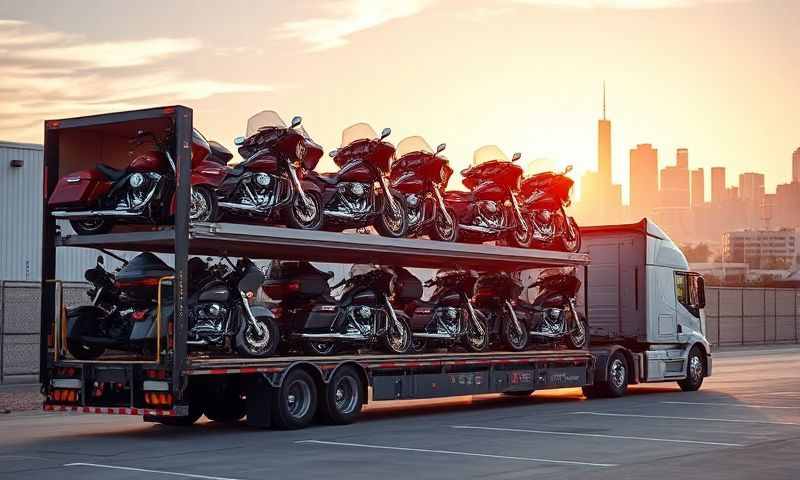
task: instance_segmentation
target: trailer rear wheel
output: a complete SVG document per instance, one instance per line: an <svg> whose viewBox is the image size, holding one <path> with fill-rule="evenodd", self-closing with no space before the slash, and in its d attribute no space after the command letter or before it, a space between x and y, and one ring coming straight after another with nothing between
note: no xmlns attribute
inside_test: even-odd
<svg viewBox="0 0 800 480"><path fill-rule="evenodd" d="M701 386L703 382L705 374L705 363L704 358L698 347L694 346L690 351L688 356L687 371L687 377L683 380L677 382L682 391L697 391Z"/></svg>
<svg viewBox="0 0 800 480"><path fill-rule="evenodd" d="M362 379L356 369L350 366L345 366L338 370L331 379L321 397L320 408L324 423L339 425L350 424L357 418L361 411L364 400L363 396L364 388Z"/></svg>
<svg viewBox="0 0 800 480"><path fill-rule="evenodd" d="M299 369L294 369L287 374L280 387L273 390L272 407L272 424L281 429L299 429L308 426L316 414L318 403L317 387L313 379L306 371Z"/></svg>
<svg viewBox="0 0 800 480"><path fill-rule="evenodd" d="M208 399L205 414L209 420L217 422L236 422L242 419L246 414L246 402L242 397L236 386L229 384L219 394Z"/></svg>

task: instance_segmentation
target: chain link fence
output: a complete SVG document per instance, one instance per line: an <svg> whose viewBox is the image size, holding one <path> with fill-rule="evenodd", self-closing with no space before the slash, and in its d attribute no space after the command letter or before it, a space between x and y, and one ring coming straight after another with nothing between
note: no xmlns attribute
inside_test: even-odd
<svg viewBox="0 0 800 480"><path fill-rule="evenodd" d="M751 288L733 287L706 287L706 308L707 336L716 347L792 343L798 343L800 324L800 289ZM41 306L41 287L40 282L0 281L0 383L36 382L38 375L39 330ZM90 288L85 283L71 282L63 284L65 305L75 305L87 303L86 291Z"/></svg>

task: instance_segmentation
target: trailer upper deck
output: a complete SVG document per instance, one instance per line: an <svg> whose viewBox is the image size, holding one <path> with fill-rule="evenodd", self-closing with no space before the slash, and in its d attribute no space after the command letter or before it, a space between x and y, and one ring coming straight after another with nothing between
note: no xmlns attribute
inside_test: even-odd
<svg viewBox="0 0 800 480"><path fill-rule="evenodd" d="M189 226L189 254L217 256L221 255L268 259L299 259L339 263L369 263L428 268L455 267L483 270L506 270L589 265L588 254L527 249L479 244L449 243L420 239L395 239L372 235L297 230L279 227L224 223L194 223ZM175 248L175 231L170 227L160 229L87 236L58 236L55 245L137 251L149 250L156 252L173 253Z"/></svg>

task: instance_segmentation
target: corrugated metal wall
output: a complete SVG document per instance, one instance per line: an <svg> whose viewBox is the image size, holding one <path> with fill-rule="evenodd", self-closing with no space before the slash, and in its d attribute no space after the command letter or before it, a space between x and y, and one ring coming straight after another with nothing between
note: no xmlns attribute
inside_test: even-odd
<svg viewBox="0 0 800 480"><path fill-rule="evenodd" d="M43 204L42 195L42 173L43 151L40 145L0 142L0 226L0 280L17 281L40 281L41 262L41 220ZM95 263L95 259L99 252L87 249L59 248L57 254L57 275L59 279L67 281L83 281L83 272ZM64 233L73 233L67 221L58 221ZM107 267L116 267L119 263L106 256ZM23 167L11 167L11 160L23 160ZM134 254L126 253L120 256L130 258Z"/></svg>

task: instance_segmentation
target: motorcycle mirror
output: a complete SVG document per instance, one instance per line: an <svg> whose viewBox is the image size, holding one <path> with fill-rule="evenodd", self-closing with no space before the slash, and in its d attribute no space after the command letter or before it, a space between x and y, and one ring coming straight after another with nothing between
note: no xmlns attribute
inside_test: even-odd
<svg viewBox="0 0 800 480"><path fill-rule="evenodd" d="M141 136L144 135L145 131L140 129L141 130L137 130L137 136Z"/></svg>
<svg viewBox="0 0 800 480"><path fill-rule="evenodd" d="M387 137L391 134L391 129L387 127L381 131L380 141Z"/></svg>
<svg viewBox="0 0 800 480"><path fill-rule="evenodd" d="M445 150L446 146L446 143L442 143L438 145L436 149L436 154L438 154Z"/></svg>
<svg viewBox="0 0 800 480"><path fill-rule="evenodd" d="M513 163L521 158L521 153L519 152L515 152L512 157L511 160Z"/></svg>
<svg viewBox="0 0 800 480"><path fill-rule="evenodd" d="M564 174L566 174L572 171L573 170L573 166L571 165L567 165L564 171Z"/></svg>
<svg viewBox="0 0 800 480"><path fill-rule="evenodd" d="M291 124L291 128L295 128L300 125L302 121L302 117L298 116L294 116L292 119Z"/></svg>
<svg viewBox="0 0 800 480"><path fill-rule="evenodd" d="M98 255L97 259L97 263L98 265L102 265L104 264L104 260L103 256L99 255Z"/></svg>
<svg viewBox="0 0 800 480"><path fill-rule="evenodd" d="M329 152L329 156L332 158L334 158L338 153L338 149L334 149Z"/></svg>
<svg viewBox="0 0 800 480"><path fill-rule="evenodd" d="M243 145L245 141L245 137L241 136L238 136L234 138L234 144L238 146L239 146Z"/></svg>

